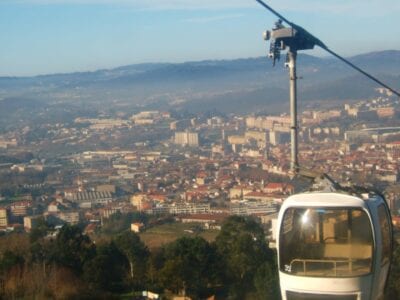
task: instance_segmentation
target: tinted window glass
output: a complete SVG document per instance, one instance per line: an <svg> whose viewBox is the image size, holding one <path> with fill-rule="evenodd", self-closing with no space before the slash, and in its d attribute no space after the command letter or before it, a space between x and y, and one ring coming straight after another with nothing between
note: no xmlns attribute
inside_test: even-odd
<svg viewBox="0 0 400 300"><path fill-rule="evenodd" d="M389 218L384 205L382 203L378 208L378 214L379 218L380 228L382 239L382 254L381 263L384 264L389 263L390 259L391 247L391 239L390 235Z"/></svg>
<svg viewBox="0 0 400 300"><path fill-rule="evenodd" d="M285 213L281 228L279 245L280 257L280 267L282 271L295 275L319 277L339 277L360 276L371 272L373 248L373 238L370 220L365 212L360 209L352 208L290 208Z"/></svg>

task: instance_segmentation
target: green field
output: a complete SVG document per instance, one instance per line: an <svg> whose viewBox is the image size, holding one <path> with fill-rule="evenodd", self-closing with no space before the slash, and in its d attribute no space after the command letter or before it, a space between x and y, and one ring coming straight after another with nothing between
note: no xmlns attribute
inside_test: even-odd
<svg viewBox="0 0 400 300"><path fill-rule="evenodd" d="M169 224L166 224L153 227L150 228L141 233L140 232L140 237L143 242L150 248L156 248L171 242L181 237L186 236L191 237L200 236L209 241L213 241L220 231L216 230L202 230L200 231L196 230L199 224L185 223L173 223Z"/></svg>

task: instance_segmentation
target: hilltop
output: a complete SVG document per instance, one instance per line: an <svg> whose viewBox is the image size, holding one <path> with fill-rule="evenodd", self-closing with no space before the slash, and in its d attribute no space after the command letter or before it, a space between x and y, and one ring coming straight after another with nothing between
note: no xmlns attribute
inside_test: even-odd
<svg viewBox="0 0 400 300"><path fill-rule="evenodd" d="M182 109L190 111L209 110L216 109L227 113L231 112L269 110L273 112L283 111L288 98L288 81L283 59L274 67L269 59L264 57L230 60L214 60L180 63L159 63L128 65L112 69L76 73L45 75L30 77L0 77L0 105L2 111L15 110L19 102L24 107L31 101L30 107L55 104L74 105L88 104L110 106L120 105L147 106L169 109ZM356 100L375 96L377 85L334 58L324 58L301 54L299 56L298 75L302 78L299 82L299 98L301 105L315 101L336 100ZM368 53L348 58L353 62L396 88L400 88L400 51L390 50Z"/></svg>

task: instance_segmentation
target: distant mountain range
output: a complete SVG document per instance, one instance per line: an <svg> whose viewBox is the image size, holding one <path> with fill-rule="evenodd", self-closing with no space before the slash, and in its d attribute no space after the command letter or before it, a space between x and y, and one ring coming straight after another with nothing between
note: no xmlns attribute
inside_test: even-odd
<svg viewBox="0 0 400 300"><path fill-rule="evenodd" d="M31 101L39 105L70 104L78 105L91 103L106 106L130 105L135 106L194 111L217 110L224 112L247 112L258 111L275 112L283 110L288 101L288 74L284 67L284 61L278 62L274 68L271 61L265 57L244 59L191 62L175 64L162 63L130 65L113 69L66 74L59 74L31 77L0 77L0 110L14 110L18 104L25 105ZM302 78L299 82L299 103L311 103L316 101L360 99L375 96L377 84L359 74L335 58L323 58L300 54L298 60L298 76ZM400 89L400 51L393 50L357 55L348 59L354 63L395 88Z"/></svg>

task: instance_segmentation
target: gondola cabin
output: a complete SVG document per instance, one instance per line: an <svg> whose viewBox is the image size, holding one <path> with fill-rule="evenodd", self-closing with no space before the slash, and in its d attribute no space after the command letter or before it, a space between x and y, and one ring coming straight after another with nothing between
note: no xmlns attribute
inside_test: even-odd
<svg viewBox="0 0 400 300"><path fill-rule="evenodd" d="M392 231L390 213L386 202L382 196L372 193L357 195L338 192L312 192L290 196L282 205L278 219L278 229L279 235L277 244L279 272L282 299L293 300L313 299L346 300L363 300L382 299L390 265L392 244Z"/></svg>

